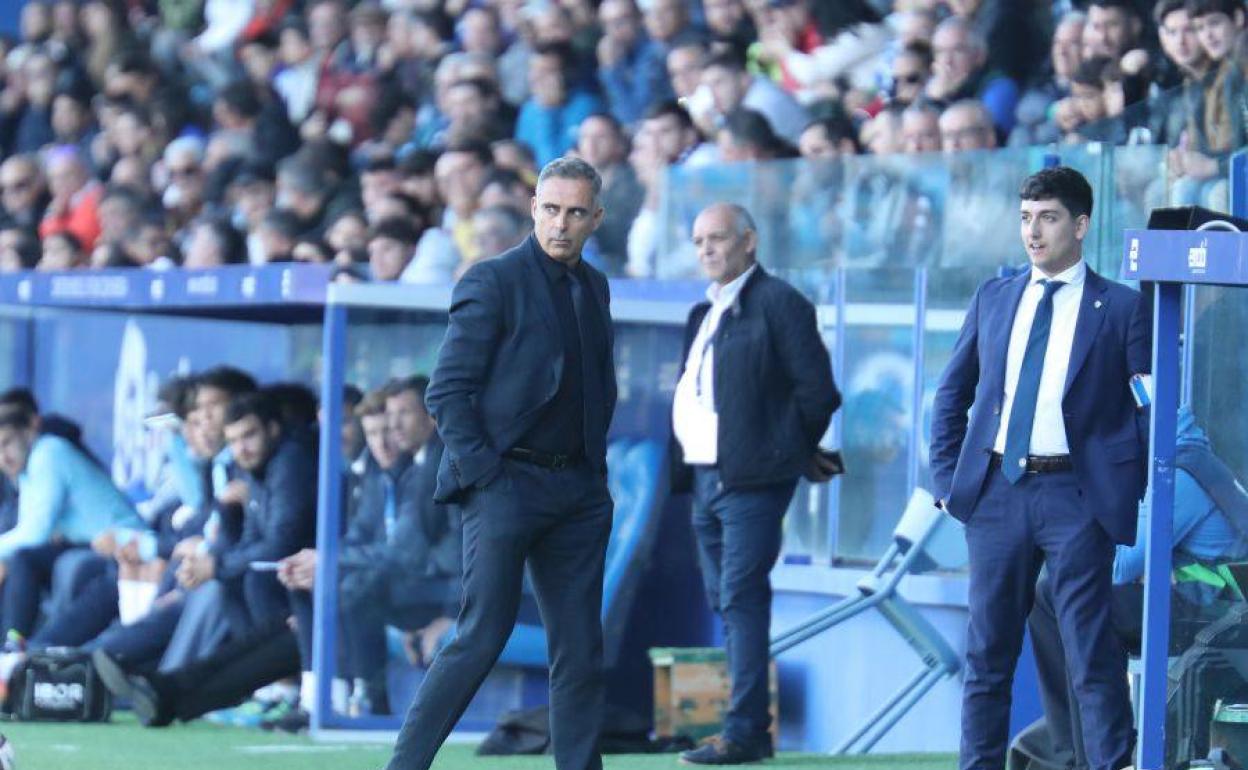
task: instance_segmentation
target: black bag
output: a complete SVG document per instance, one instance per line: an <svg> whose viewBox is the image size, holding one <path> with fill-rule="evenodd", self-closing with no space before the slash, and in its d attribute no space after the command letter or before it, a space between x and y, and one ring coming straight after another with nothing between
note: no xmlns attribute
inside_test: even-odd
<svg viewBox="0 0 1248 770"><path fill-rule="evenodd" d="M53 648L45 651L33 652L14 672L10 681L8 709L17 721L94 722L109 721L113 698L96 673L89 654L63 648Z"/></svg>
<svg viewBox="0 0 1248 770"><path fill-rule="evenodd" d="M1185 766L1190 762L1207 757L1210 749L1210 726L1217 701L1242 702L1248 699L1248 685L1240 659L1248 652L1248 604L1241 603L1232 606L1223 616L1198 633L1191 647L1170 667L1167 692L1167 716L1166 767Z"/></svg>

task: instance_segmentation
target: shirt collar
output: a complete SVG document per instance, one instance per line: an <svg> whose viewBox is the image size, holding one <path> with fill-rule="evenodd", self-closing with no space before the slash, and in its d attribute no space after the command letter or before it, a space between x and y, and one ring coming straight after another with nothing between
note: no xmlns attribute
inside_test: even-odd
<svg viewBox="0 0 1248 770"><path fill-rule="evenodd" d="M1069 286L1080 286L1085 282L1087 270L1086 264L1081 258L1076 264L1051 278L1038 268L1032 266L1029 285L1033 285L1042 280L1050 280L1062 282Z"/></svg>
<svg viewBox="0 0 1248 770"><path fill-rule="evenodd" d="M533 256L537 261L543 273L551 284L555 285L566 275L570 273L579 276L580 260L574 267L569 267L548 256L537 242L535 236L530 235Z"/></svg>
<svg viewBox="0 0 1248 770"><path fill-rule="evenodd" d="M736 278L722 286L716 283L710 284L706 291L707 299L714 305L729 305L735 302L742 288L752 274L756 271L758 265L756 261L749 268Z"/></svg>

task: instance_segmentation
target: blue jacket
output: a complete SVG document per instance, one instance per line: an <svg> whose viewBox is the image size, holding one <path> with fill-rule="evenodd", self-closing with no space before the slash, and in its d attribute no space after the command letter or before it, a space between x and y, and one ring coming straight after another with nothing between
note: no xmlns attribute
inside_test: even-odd
<svg viewBox="0 0 1248 770"><path fill-rule="evenodd" d="M221 538L212 547L216 558L216 577L225 580L241 577L248 569L251 561L276 561L314 544L316 527L317 455L303 442L290 438L284 438L261 470L254 473L242 472L249 486L249 498L243 513L241 534L236 538Z"/></svg>
<svg viewBox="0 0 1248 770"><path fill-rule="evenodd" d="M1148 307L1136 290L1104 279L1089 268L1077 319L1062 406L1065 430L1085 512L1096 519L1116 543L1134 542L1137 506L1146 486L1147 415L1136 407L1128 385L1132 374L1151 372L1151 322ZM935 498L945 500L946 510L964 522L971 518L985 481L1001 417L1009 342L1015 313L1031 274L1028 269L1012 277L991 279L980 286L971 303L949 363L938 386L932 412L931 469Z"/></svg>
<svg viewBox="0 0 1248 770"><path fill-rule="evenodd" d="M576 144L578 127L589 116L604 109L601 100L596 95L582 91L574 91L569 94L565 103L558 107L544 107L531 98L521 106L515 129L515 138L526 143L533 148L539 168L562 156Z"/></svg>
<svg viewBox="0 0 1248 770"><path fill-rule="evenodd" d="M714 336L713 359L715 409L718 416L718 466L724 485L730 488L759 486L796 480L808 470L817 446L841 400L811 302L786 282L767 273L760 264L742 287L734 307L725 312ZM684 463L681 445L672 437L672 491L687 492L691 485L690 467ZM681 374L698 331L711 306L707 301L693 306L686 325Z"/></svg>
<svg viewBox="0 0 1248 770"><path fill-rule="evenodd" d="M74 544L87 544L99 534L114 527L141 529L147 527L132 505L116 487L105 471L66 439L45 433L39 436L32 446L25 469L18 478L18 510L16 526L0 536L0 560L4 560L20 549L46 544L56 536Z"/></svg>
<svg viewBox="0 0 1248 770"><path fill-rule="evenodd" d="M502 453L511 448L535 425L558 390L562 374L563 359L558 322L540 261L547 258L531 234L524 242L496 258L473 265L453 289L447 330L427 392L426 402L445 447L438 474L435 500L449 503L474 486L486 484L500 471ZM607 337L602 376L607 400L604 412L609 425L617 394L613 359L614 333L611 322L609 286L601 272L585 264ZM591 465L605 474L605 456L587 458Z"/></svg>

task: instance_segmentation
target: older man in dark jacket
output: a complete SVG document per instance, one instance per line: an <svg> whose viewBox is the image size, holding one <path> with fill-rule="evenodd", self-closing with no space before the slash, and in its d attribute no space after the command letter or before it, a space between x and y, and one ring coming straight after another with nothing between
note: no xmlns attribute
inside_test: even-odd
<svg viewBox="0 0 1248 770"><path fill-rule="evenodd" d="M757 233L751 215L741 206L715 203L695 219L693 241L704 270L713 283L707 291L708 301L694 306L685 331L685 360L674 398L674 481L677 492L693 487L693 523L704 580L711 606L723 618L732 684L731 701L721 738L682 755L682 762L697 764L738 764L770 757L767 669L771 594L768 574L779 554L782 519L802 474L822 482L832 471L817 447L840 400L812 304L788 284L768 274L756 263Z"/></svg>

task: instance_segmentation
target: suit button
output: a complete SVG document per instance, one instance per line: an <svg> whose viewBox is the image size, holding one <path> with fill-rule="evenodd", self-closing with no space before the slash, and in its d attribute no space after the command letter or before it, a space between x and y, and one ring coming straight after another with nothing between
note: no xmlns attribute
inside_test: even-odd
<svg viewBox="0 0 1248 770"><path fill-rule="evenodd" d="M993 412L995 415L999 415L1001 412L1001 407L998 403L997 405L994 405Z"/></svg>

